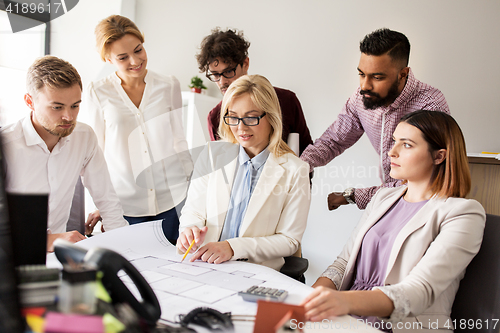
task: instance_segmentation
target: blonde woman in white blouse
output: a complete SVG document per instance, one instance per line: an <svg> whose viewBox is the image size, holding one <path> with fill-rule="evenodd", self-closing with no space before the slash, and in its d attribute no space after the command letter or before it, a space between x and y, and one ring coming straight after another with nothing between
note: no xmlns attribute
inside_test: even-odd
<svg viewBox="0 0 500 333"><path fill-rule="evenodd" d="M147 55L144 46L144 37L135 24L128 18L117 15L113 15L101 21L95 29L97 45L102 60L114 65L118 71L100 80L89 85L87 99L89 120L96 133L107 162L114 187L123 207L125 218L130 224L163 219L163 229L167 238L174 244L178 236L179 221L177 212L185 199L189 180L193 167L183 130L181 109L182 105L180 86L178 80L172 76L162 76L147 69ZM100 215L96 211L88 219L99 219Z"/></svg>

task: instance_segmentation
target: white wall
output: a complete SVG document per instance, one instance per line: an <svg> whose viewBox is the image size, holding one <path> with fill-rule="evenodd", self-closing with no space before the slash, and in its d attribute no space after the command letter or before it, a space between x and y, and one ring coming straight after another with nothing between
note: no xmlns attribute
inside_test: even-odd
<svg viewBox="0 0 500 333"><path fill-rule="evenodd" d="M359 58L358 42L368 33L378 28L385 27L406 33L412 46L410 64L417 78L443 90L453 114L462 127L470 152L500 151L500 141L497 136L500 119L497 82L500 75L500 2L489 0L464 1L450 0L428 0L412 1L390 0L355 0L351 1L331 0L258 0L248 1L210 0L136 0L135 21L145 34L150 68L164 74L173 74L179 78L183 90L188 90L189 79L198 73L195 54L201 40L216 26L237 28L243 30L250 41L250 73L266 75L274 85L293 90L301 101L313 139L317 138L336 118L342 106L358 85L356 68ZM307 277L309 285L337 255L362 213L354 207L343 207L331 213L326 208L326 195L333 190L341 190L349 185L367 186L379 183L374 167L378 158L364 136L355 146L327 166L316 170L309 223L303 242L304 255L311 261ZM53 54L67 59L77 67L86 81L95 79L111 69L105 69L94 50L93 29L99 20L110 14L123 12L124 8L131 14L131 2L123 0L86 0L80 2L73 10L53 23ZM219 97L219 93L214 84L204 79L211 95Z"/></svg>
<svg viewBox="0 0 500 333"><path fill-rule="evenodd" d="M95 47L95 38L94 31L95 27L99 21L110 15L115 14L125 15L134 20L135 4L135 0L108 0L104 1L94 0L84 0L79 2L72 10L59 18L51 21L51 54L62 58L73 64L77 69L81 76L85 86L92 81L105 76L113 71L113 66L103 63Z"/></svg>

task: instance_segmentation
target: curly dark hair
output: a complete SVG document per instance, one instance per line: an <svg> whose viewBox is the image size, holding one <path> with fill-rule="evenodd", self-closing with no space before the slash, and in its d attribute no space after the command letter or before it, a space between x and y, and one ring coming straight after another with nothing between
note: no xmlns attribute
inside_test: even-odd
<svg viewBox="0 0 500 333"><path fill-rule="evenodd" d="M217 58L226 63L234 65L242 65L244 61L248 56L248 50L250 43L244 37L242 31L234 30L229 29L225 31L221 31L220 27L216 27L211 34L205 37L202 42L200 48L200 53L196 55L200 72L207 72L209 64L213 62Z"/></svg>
<svg viewBox="0 0 500 333"><path fill-rule="evenodd" d="M403 34L399 32L390 30L386 28L381 28L365 36L363 40L360 43L360 51L367 55L379 56L387 53L393 61L404 63L408 67L410 51L410 44L408 38Z"/></svg>

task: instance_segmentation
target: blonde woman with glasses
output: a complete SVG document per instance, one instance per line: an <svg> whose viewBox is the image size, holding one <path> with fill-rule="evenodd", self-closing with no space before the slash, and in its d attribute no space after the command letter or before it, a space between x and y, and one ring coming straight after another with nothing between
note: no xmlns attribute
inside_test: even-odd
<svg viewBox="0 0 500 333"><path fill-rule="evenodd" d="M310 201L309 166L297 157L282 139L282 123L280 106L275 91L267 79L259 75L245 75L231 84L224 97L222 104L219 130L222 141L208 143L196 163L192 181L180 221L180 235L176 245L180 253L185 253L194 240L191 261L198 260L216 264L231 260L242 260L260 264L279 270L285 262L283 258L294 254L299 250L301 239L306 226Z"/></svg>

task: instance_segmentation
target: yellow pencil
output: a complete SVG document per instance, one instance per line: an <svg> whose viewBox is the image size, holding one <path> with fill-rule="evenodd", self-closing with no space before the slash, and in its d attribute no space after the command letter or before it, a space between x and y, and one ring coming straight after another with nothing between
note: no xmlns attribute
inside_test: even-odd
<svg viewBox="0 0 500 333"><path fill-rule="evenodd" d="M195 243L195 239L193 239L189 247L185 253L181 261L182 263L183 261L186 257Z"/></svg>

